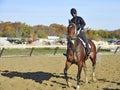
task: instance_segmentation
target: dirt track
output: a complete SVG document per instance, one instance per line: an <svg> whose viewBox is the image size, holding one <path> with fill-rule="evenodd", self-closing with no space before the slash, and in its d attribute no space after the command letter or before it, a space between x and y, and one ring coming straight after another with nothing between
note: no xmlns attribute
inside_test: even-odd
<svg viewBox="0 0 120 90"><path fill-rule="evenodd" d="M72 65L68 72L68 75L72 84L72 87L67 87L64 78L63 72L65 61L66 58L64 56L60 55L52 56L54 55L39 55L41 56L24 57L0 58L0 90L75 90L76 86L76 79L77 67L76 65ZM120 90L120 54L115 55L113 54L107 55L109 54L99 55L96 67L96 74L97 82L92 82L91 79L91 71L92 69L90 60L87 61L88 73L89 79L89 83L87 84L85 84L84 80L85 82L84 72L82 71L81 79L81 83L80 90Z"/></svg>

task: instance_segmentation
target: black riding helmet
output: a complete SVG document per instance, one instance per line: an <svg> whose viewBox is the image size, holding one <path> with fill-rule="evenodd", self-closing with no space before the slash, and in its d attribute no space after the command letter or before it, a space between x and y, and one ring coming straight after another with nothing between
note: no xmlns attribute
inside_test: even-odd
<svg viewBox="0 0 120 90"><path fill-rule="evenodd" d="M72 8L71 10L71 14L77 14L77 12L75 8Z"/></svg>

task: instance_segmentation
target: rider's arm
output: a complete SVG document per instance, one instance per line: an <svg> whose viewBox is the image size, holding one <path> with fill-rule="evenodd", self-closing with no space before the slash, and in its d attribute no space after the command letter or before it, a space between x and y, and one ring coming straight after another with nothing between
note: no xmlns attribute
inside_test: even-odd
<svg viewBox="0 0 120 90"><path fill-rule="evenodd" d="M84 27L86 24L82 17L77 17L80 19L78 19L81 27L80 27L82 31L84 28Z"/></svg>

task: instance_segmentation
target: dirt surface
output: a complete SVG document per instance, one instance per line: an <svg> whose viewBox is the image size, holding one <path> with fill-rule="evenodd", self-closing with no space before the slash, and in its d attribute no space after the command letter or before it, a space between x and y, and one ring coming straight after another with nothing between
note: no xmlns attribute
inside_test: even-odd
<svg viewBox="0 0 120 90"><path fill-rule="evenodd" d="M76 88L76 83L77 67L76 65L72 65L68 72L69 79L72 84L71 87L66 86L66 83L64 78L63 71L65 63L66 58L64 56L60 55L39 55L41 56L23 57L8 57L0 58L0 90L75 90ZM117 55L111 54L99 54L98 57L96 68L96 75L97 81L95 82L91 81L91 74L92 68L90 60L87 61L88 73L89 84L85 84L85 78L83 70L81 74L81 79L80 90L120 90L120 54L115 54Z"/></svg>

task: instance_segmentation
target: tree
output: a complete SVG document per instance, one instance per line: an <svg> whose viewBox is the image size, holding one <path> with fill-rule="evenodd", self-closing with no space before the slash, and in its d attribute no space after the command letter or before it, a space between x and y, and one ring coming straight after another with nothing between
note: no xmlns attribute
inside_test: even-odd
<svg viewBox="0 0 120 90"><path fill-rule="evenodd" d="M48 27L51 27L56 33L56 35L62 37L64 34L65 36L66 31L66 27L62 25L56 24L52 24Z"/></svg>
<svg viewBox="0 0 120 90"><path fill-rule="evenodd" d="M14 37L15 36L15 32L13 27L12 26L10 22L7 22L3 25L2 30L2 36L5 37Z"/></svg>
<svg viewBox="0 0 120 90"><path fill-rule="evenodd" d="M116 30L112 33L115 35L115 38L120 39L120 29Z"/></svg>
<svg viewBox="0 0 120 90"><path fill-rule="evenodd" d="M67 28L66 26L54 23L49 26L41 25L31 26L24 23L18 22L13 22L15 23L9 22L5 22L1 21L0 24L0 36L9 37L25 38L35 38L33 39L42 38L47 38L47 36L54 36L65 37L66 35ZM112 39L117 38L115 39L120 39L120 29L119 29L112 31L100 30L93 30L89 28L86 29L88 29L86 33L87 37L88 38L94 40L108 39Z"/></svg>
<svg viewBox="0 0 120 90"><path fill-rule="evenodd" d="M25 24L23 24L20 26L20 30L22 34L21 37L23 38L27 37L28 38L32 37L32 33L31 35L32 31L31 33L32 28L29 26Z"/></svg>
<svg viewBox="0 0 120 90"><path fill-rule="evenodd" d="M87 30L86 33L87 38L93 40L100 40L101 39L96 30Z"/></svg>
<svg viewBox="0 0 120 90"><path fill-rule="evenodd" d="M107 31L103 30L99 30L98 32L98 36L99 35L103 38L108 38L108 34L109 35Z"/></svg>

